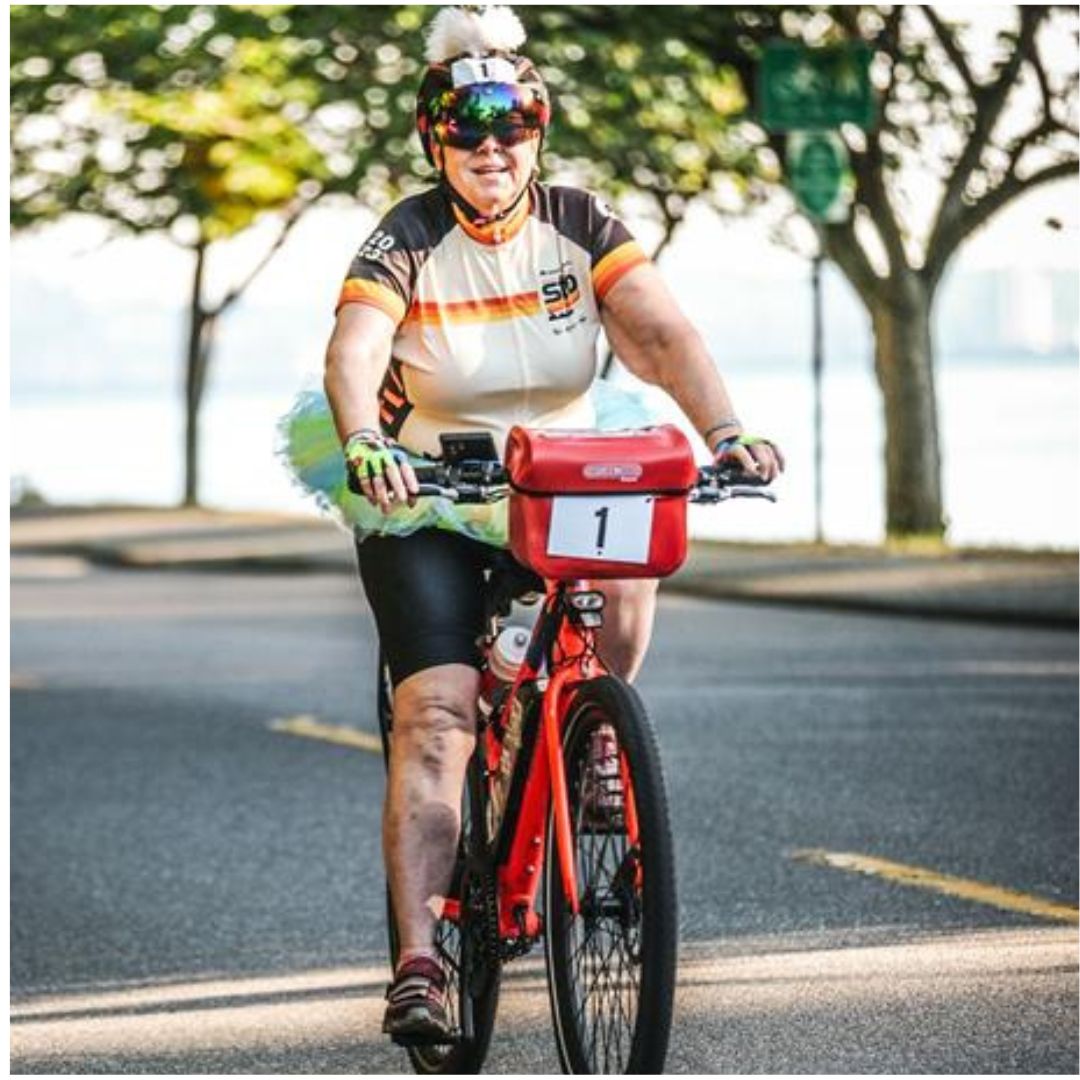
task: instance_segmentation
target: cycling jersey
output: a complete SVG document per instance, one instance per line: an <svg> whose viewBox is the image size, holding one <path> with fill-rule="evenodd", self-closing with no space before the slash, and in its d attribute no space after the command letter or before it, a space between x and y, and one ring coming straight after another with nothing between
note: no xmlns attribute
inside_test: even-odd
<svg viewBox="0 0 1080 1080"><path fill-rule="evenodd" d="M337 304L362 303L380 308L397 323L390 365L379 394L382 429L414 452L438 455L440 431L490 431L501 454L508 430L516 423L537 427L592 427L595 421L588 391L596 376L600 304L615 283L648 258L622 223L599 198L578 189L532 183L527 196L506 219L480 228L470 223L440 187L406 199L391 210L355 255Z"/></svg>

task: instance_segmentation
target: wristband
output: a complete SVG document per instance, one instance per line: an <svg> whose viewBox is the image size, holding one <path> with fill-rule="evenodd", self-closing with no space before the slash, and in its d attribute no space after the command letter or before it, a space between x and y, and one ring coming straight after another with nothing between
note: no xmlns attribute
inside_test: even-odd
<svg viewBox="0 0 1080 1080"><path fill-rule="evenodd" d="M702 437L707 446L709 437L716 432L728 428L736 427L742 429L742 424L738 417L732 415L716 423L706 430Z"/></svg>
<svg viewBox="0 0 1080 1080"><path fill-rule="evenodd" d="M361 428L348 433L343 443L343 451L347 459L354 449L361 446L377 446L385 444L386 440L380 431L372 428Z"/></svg>

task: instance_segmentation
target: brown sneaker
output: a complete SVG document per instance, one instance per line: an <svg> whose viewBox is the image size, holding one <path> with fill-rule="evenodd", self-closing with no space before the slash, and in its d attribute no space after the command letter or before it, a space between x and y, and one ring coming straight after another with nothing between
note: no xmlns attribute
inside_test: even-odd
<svg viewBox="0 0 1080 1080"><path fill-rule="evenodd" d="M427 956L420 956L404 961L386 992L388 1002L382 1029L396 1043L408 1046L447 1043L453 1040L444 1002L446 986L445 974L437 961Z"/></svg>

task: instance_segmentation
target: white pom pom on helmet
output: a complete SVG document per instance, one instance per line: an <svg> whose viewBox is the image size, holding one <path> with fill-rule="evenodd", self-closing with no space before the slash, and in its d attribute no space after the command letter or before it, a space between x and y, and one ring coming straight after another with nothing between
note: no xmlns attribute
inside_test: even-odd
<svg viewBox="0 0 1080 1080"><path fill-rule="evenodd" d="M454 114L465 122L488 123L505 110L512 110L516 119L530 130L539 130L542 138L550 120L550 100L546 86L533 62L515 52L527 38L522 24L509 7L445 7L434 17L428 31L425 56L429 64L417 94L416 125L427 160L433 165L432 138L448 141L447 133L455 131ZM469 137L459 131L457 145L470 145Z"/></svg>

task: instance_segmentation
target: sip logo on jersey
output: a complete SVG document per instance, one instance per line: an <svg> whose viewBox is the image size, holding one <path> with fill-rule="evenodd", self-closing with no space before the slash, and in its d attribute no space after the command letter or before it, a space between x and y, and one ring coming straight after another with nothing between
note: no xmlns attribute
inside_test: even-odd
<svg viewBox="0 0 1080 1080"><path fill-rule="evenodd" d="M569 319L575 314L575 306L581 298L581 294L578 279L574 274L572 263L564 262L561 266L548 270L540 270L541 283L540 292L547 314L549 322L554 322Z"/></svg>
<svg viewBox="0 0 1080 1080"><path fill-rule="evenodd" d="M381 229L376 229L367 239L358 252L357 258L374 261L379 261L390 251L394 248L396 242L394 237Z"/></svg>

